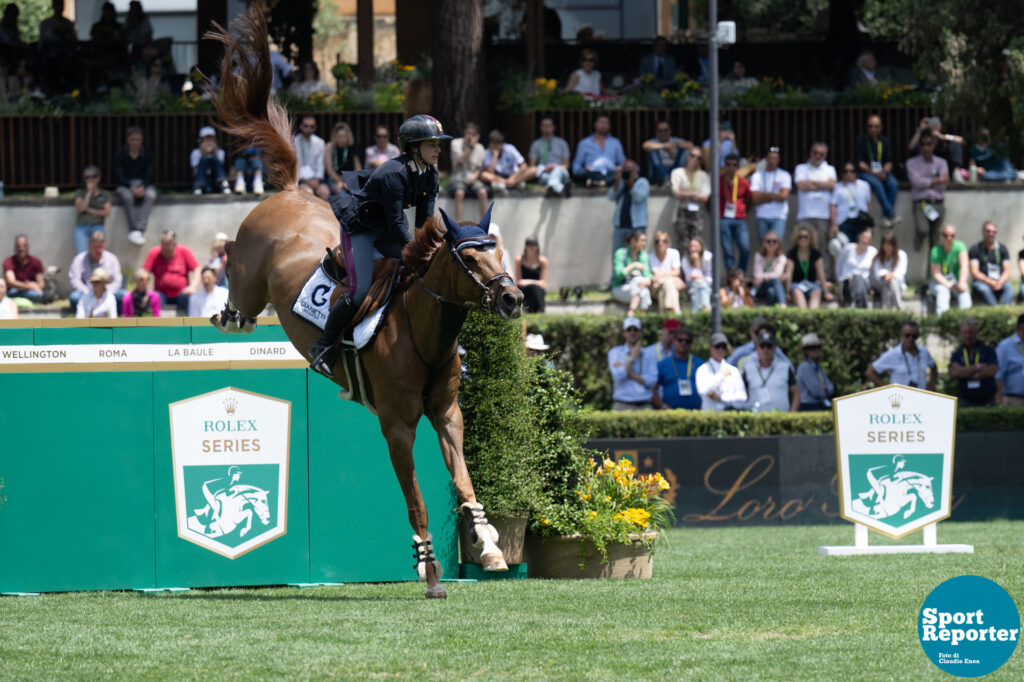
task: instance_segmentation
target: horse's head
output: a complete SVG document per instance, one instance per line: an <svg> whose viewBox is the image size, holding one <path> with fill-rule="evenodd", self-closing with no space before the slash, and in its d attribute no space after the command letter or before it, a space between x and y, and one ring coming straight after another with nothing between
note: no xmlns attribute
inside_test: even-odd
<svg viewBox="0 0 1024 682"><path fill-rule="evenodd" d="M491 209L489 208L478 224L458 225L442 209L441 213L446 229L444 238L457 271L462 270L466 277L456 277L455 285L457 299L468 302L479 301L482 307L497 313L506 318L517 318L522 312L523 295L501 264L501 251L496 239L488 233Z"/></svg>
<svg viewBox="0 0 1024 682"><path fill-rule="evenodd" d="M935 498L933 488L933 478L923 475L919 475L908 480L917 492L921 500L928 509L934 507Z"/></svg>
<svg viewBox="0 0 1024 682"><path fill-rule="evenodd" d="M238 491L251 506L253 510L264 525L268 525L270 521L270 510L268 502L268 494L266 490L253 486L238 486L245 489Z"/></svg>

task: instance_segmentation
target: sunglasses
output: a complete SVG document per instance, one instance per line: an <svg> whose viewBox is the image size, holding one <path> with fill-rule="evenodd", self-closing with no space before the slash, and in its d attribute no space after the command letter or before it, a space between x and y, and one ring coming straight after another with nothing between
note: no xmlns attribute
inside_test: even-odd
<svg viewBox="0 0 1024 682"><path fill-rule="evenodd" d="M654 241L656 242L654 243L670 243L668 239L658 239Z"/></svg>
<svg viewBox="0 0 1024 682"><path fill-rule="evenodd" d="M628 332L639 332L641 328L631 326L631 327L626 328L627 333Z"/></svg>
<svg viewBox="0 0 1024 682"><path fill-rule="evenodd" d="M779 243L779 239L764 239L763 242L767 244L772 244Z"/></svg>
<svg viewBox="0 0 1024 682"><path fill-rule="evenodd" d="M691 344L693 340L691 337L676 337L674 340L677 342L688 344Z"/></svg>
<svg viewBox="0 0 1024 682"><path fill-rule="evenodd" d="M738 167L738 163L734 162L726 162L724 165L729 168L736 168Z"/></svg>
<svg viewBox="0 0 1024 682"><path fill-rule="evenodd" d="M919 338L919 334L915 333L911 333L909 334L905 333L901 336L903 336L903 338L915 339Z"/></svg>
<svg viewBox="0 0 1024 682"><path fill-rule="evenodd" d="M810 351L821 350L821 346L805 346L804 349L806 351Z"/></svg>
<svg viewBox="0 0 1024 682"><path fill-rule="evenodd" d="M761 343L759 344L759 348L764 349L771 349L775 347L774 344L765 342L766 343Z"/></svg>
<svg viewBox="0 0 1024 682"><path fill-rule="evenodd" d="M87 180L93 179L97 179L100 177L97 175L83 175L84 179Z"/></svg>
<svg viewBox="0 0 1024 682"><path fill-rule="evenodd" d="M810 238L811 237L807 234L799 234L797 237L798 240L809 240Z"/></svg>
<svg viewBox="0 0 1024 682"><path fill-rule="evenodd" d="M856 171L855 169L851 168L846 168L848 169L844 169L844 173L855 173Z"/></svg>
<svg viewBox="0 0 1024 682"><path fill-rule="evenodd" d="M584 63L594 63L596 60L593 58L585 58L581 60L583 64Z"/></svg>
<svg viewBox="0 0 1024 682"><path fill-rule="evenodd" d="M955 234L942 234L942 238L945 239L953 239L955 236Z"/></svg>
<svg viewBox="0 0 1024 682"><path fill-rule="evenodd" d="M714 344L713 348L721 350L727 350L728 348L728 344L724 343Z"/></svg>
<svg viewBox="0 0 1024 682"><path fill-rule="evenodd" d="M378 134L374 136L378 139L382 139L390 137L389 136L389 134L385 134Z"/></svg>

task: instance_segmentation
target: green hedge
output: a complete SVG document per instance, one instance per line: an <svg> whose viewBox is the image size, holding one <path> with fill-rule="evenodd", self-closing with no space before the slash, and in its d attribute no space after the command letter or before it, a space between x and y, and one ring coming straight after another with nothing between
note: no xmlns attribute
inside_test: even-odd
<svg viewBox="0 0 1024 682"><path fill-rule="evenodd" d="M653 411L639 412L589 412L583 417L592 438L643 438L814 435L830 434L835 431L832 412L764 413L737 412ZM957 431L1024 430L1024 407L1001 407L997 408L966 408L958 410Z"/></svg>

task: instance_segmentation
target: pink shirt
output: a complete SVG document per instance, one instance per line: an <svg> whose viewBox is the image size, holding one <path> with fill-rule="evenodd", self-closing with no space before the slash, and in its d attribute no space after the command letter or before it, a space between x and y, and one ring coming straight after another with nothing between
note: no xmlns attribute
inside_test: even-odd
<svg viewBox="0 0 1024 682"><path fill-rule="evenodd" d="M777 279L781 279L785 271L787 259L784 255L778 255L766 268L766 258L759 252L755 252L754 259L753 280L755 286L759 286L764 280Z"/></svg>

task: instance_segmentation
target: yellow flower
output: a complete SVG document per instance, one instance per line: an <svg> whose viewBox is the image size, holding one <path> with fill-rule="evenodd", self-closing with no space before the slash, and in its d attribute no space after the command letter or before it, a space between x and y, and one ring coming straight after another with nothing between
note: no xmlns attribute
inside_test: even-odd
<svg viewBox="0 0 1024 682"><path fill-rule="evenodd" d="M583 501L587 501L591 499L593 497L589 494L585 494L581 496Z"/></svg>
<svg viewBox="0 0 1024 682"><path fill-rule="evenodd" d="M587 512L587 513L589 520L592 520L596 518L597 514L597 512L593 510Z"/></svg>
<svg viewBox="0 0 1024 682"><path fill-rule="evenodd" d="M604 468L610 471L611 470L615 467L615 463L610 459L606 458L603 463Z"/></svg>
<svg viewBox="0 0 1024 682"><path fill-rule="evenodd" d="M75 89L71 91L70 96L73 98L77 98L80 96L81 92L79 89Z"/></svg>
<svg viewBox="0 0 1024 682"><path fill-rule="evenodd" d="M616 514L612 520L625 520L633 524L644 528L648 527L651 515L646 509L640 508L630 508Z"/></svg>
<svg viewBox="0 0 1024 682"><path fill-rule="evenodd" d="M546 519L541 519L543 525L550 525L550 520Z"/></svg>
<svg viewBox="0 0 1024 682"><path fill-rule="evenodd" d="M611 502L612 499L611 496L607 496L604 498L604 502Z"/></svg>
<svg viewBox="0 0 1024 682"><path fill-rule="evenodd" d="M670 484L665 480L663 479L658 482L658 489L661 490L665 490L669 488L670 488Z"/></svg>
<svg viewBox="0 0 1024 682"><path fill-rule="evenodd" d="M663 89L660 94L661 98L665 99L669 98L670 94L671 94L667 89Z"/></svg>

